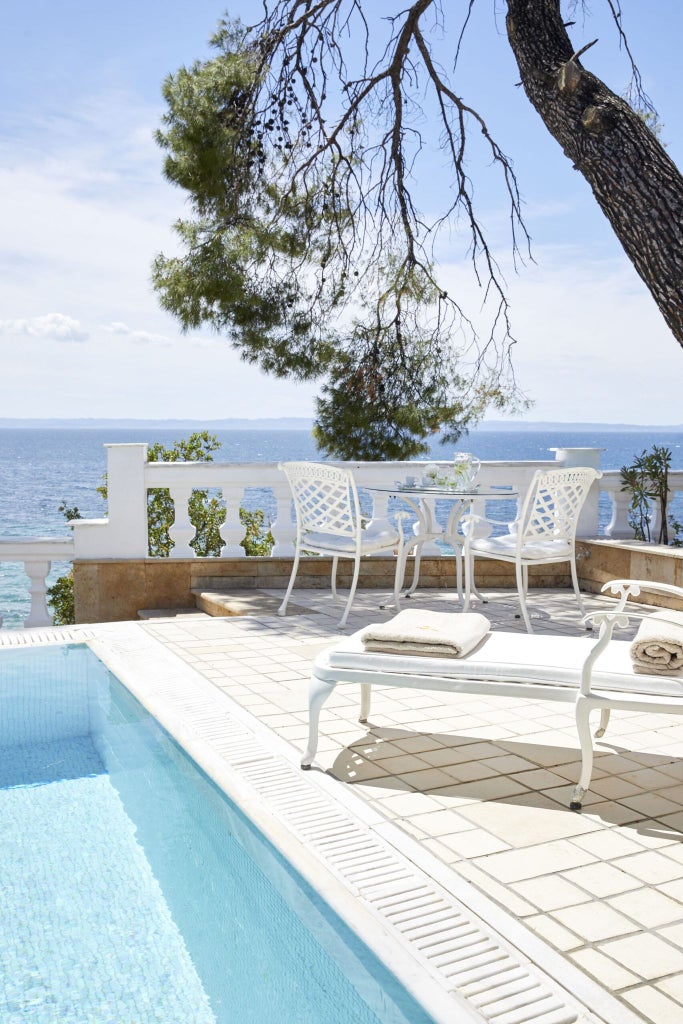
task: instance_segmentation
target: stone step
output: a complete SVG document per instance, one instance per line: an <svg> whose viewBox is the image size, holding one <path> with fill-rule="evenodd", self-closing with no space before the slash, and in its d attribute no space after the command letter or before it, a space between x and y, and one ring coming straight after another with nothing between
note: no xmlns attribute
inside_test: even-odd
<svg viewBox="0 0 683 1024"><path fill-rule="evenodd" d="M138 619L145 620L175 618L206 618L207 614L196 607L182 607L180 608L158 609L144 609L138 610L137 615Z"/></svg>
<svg viewBox="0 0 683 1024"><path fill-rule="evenodd" d="M276 615L282 601L282 595L273 595L255 588L246 590L227 589L223 590L192 590L197 608L211 616L224 616ZM290 602L287 608L287 615L294 614L311 613L311 609L296 605Z"/></svg>

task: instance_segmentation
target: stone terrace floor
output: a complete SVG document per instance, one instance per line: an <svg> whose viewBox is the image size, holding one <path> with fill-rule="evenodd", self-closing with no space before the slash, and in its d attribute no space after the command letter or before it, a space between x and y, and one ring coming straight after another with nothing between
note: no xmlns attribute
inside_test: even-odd
<svg viewBox="0 0 683 1024"><path fill-rule="evenodd" d="M375 690L370 725L358 724L358 688L339 686L321 714L321 738L316 764L421 843L424 849L474 885L643 1018L661 1024L682 1024L683 1006L683 721L673 716L614 713L605 737L596 743L594 778L581 815L568 811L568 800L580 766L572 706L382 687ZM328 591L294 591L297 612L282 619L272 614L272 598L268 613L220 619L197 615L148 621L144 628L291 745L303 750L307 729L307 678L314 655L339 638L339 609ZM585 633L572 593L535 590L530 601L535 630L569 634ZM392 616L392 608L377 610L386 593L366 591L359 593L345 633ZM511 591L498 591L483 608L495 627L523 631ZM453 595L418 590L410 606L445 610L453 607ZM585 598L589 610L608 605L607 599L593 595Z"/></svg>

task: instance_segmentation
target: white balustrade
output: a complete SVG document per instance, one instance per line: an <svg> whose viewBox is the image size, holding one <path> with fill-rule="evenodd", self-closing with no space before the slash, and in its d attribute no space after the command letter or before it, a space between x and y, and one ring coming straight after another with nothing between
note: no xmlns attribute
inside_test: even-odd
<svg viewBox="0 0 683 1024"><path fill-rule="evenodd" d="M282 556L293 555L295 534L290 491L283 473L274 463L146 462L147 446L138 444L108 445L108 518L94 521L80 520L73 523L76 558L139 558L147 556L146 509L147 491L159 488L169 489L174 506L174 521L169 530L173 545L171 558L191 558L196 556L191 544L196 532L189 518L188 504L193 490L202 489L221 495L226 508L226 518L220 531L224 544L221 557L245 557L245 550L241 545L246 531L240 520L240 508L244 503L246 491L251 488L265 489L272 494L277 516L269 526L275 542L272 554ZM349 462L335 463L352 469L374 520L389 517L389 495L363 490L376 484L391 484L410 475L421 475L427 462ZM491 462L482 464L477 480L485 487L495 484L508 484L523 496L536 469L555 465L557 461ZM445 459L436 464L448 469L450 462ZM564 459L570 450L562 450ZM591 458L599 460L599 453ZM597 495L595 517L597 521Z"/></svg>
<svg viewBox="0 0 683 1024"><path fill-rule="evenodd" d="M244 528L239 517L247 490L257 488L269 491L277 514L269 526L275 542L272 554L282 556L293 555L295 532L290 491L283 473L275 463L147 462L146 444L106 444L108 460L108 518L72 521L73 541L68 538L29 538L0 540L0 561L23 561L30 579L31 609L27 626L50 622L45 603L45 580L51 561L78 559L136 559L148 557L147 516L147 491L167 487L174 503L175 515L170 531L173 558L195 558L191 544L196 532L189 518L188 504L193 490L199 489L222 495L227 517L221 528L222 557L244 557ZM509 485L523 497L536 470L556 466L590 465L599 468L600 449L551 449L556 458L540 461L494 461L482 463L476 482L486 489L492 485ZM628 522L629 495L622 491L619 470L605 471L586 504L577 535L587 537L597 537L599 493L608 496L613 511L604 535L613 538L632 538L634 533ZM390 517L390 495L364 490L376 484L390 485L408 475L421 476L426 462L337 462L353 470L365 504L375 520ZM683 470L670 473L672 496L683 494ZM444 458L436 464L448 469L450 462Z"/></svg>
<svg viewBox="0 0 683 1024"><path fill-rule="evenodd" d="M22 563L29 580L30 607L28 616L23 624L25 628L48 625L53 622L46 603L47 578L53 562L70 561L74 554L73 540L69 537L18 537L0 539L0 562Z"/></svg>

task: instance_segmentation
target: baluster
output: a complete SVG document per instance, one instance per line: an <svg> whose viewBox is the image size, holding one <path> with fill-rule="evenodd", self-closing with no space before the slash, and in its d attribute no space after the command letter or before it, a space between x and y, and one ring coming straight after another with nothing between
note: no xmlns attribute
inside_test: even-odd
<svg viewBox="0 0 683 1024"><path fill-rule="evenodd" d="M42 561L25 561L23 566L30 581L29 591L30 595L30 609L29 614L24 624L25 628L48 625L52 624L52 618L48 610L46 602L46 578L49 573L51 565L50 561L40 560Z"/></svg>
<svg viewBox="0 0 683 1024"><path fill-rule="evenodd" d="M633 529L628 520L628 516L630 504L630 495L628 492L616 491L608 491L611 503L612 511L611 519L605 530L605 536L614 539L633 539L634 534Z"/></svg>
<svg viewBox="0 0 683 1024"><path fill-rule="evenodd" d="M221 557L244 557L246 553L240 542L244 539L246 530L239 517L240 505L243 497L244 489L241 485L223 485L222 494L226 509L226 518L220 529L220 536L225 543L221 550Z"/></svg>
<svg viewBox="0 0 683 1024"><path fill-rule="evenodd" d="M174 504L174 522L169 528L169 534L174 545L170 553L170 558L192 558L196 556L189 542L195 538L196 530L189 517L189 502L193 488L175 485L169 488L170 494Z"/></svg>
<svg viewBox="0 0 683 1024"><path fill-rule="evenodd" d="M273 556L288 557L293 556L295 549L296 525L292 517L292 495L288 484L279 485L273 484L272 489L276 502L276 518L271 527L271 533L275 542L272 552Z"/></svg>

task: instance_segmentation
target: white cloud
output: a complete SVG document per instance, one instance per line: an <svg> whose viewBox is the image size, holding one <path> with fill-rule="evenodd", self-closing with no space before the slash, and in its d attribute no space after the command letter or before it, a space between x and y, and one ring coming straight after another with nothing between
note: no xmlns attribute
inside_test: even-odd
<svg viewBox="0 0 683 1024"><path fill-rule="evenodd" d="M167 345L170 344L170 339L164 335L131 328L127 324L120 322L112 322L105 325L101 325L101 329L107 333L128 337L133 341L145 344L155 343Z"/></svg>
<svg viewBox="0 0 683 1024"><path fill-rule="evenodd" d="M82 342L88 340L89 332L83 328L78 320L60 313L51 313L46 315L24 319L17 319L0 321L0 333L10 335L24 335L63 342Z"/></svg>

